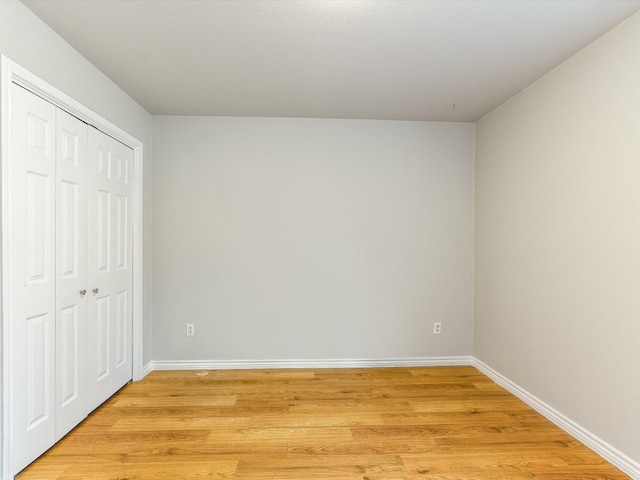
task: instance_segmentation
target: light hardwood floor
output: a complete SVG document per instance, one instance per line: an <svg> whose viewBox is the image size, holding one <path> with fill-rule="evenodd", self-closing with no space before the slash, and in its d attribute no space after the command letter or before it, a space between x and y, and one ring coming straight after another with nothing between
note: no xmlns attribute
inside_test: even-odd
<svg viewBox="0 0 640 480"><path fill-rule="evenodd" d="M625 479L629 478L472 367L426 367L412 368L280 370L154 371L141 381L127 385L60 442L17 477L23 480L82 480L213 479L259 480L414 480L511 479L566 480Z"/></svg>

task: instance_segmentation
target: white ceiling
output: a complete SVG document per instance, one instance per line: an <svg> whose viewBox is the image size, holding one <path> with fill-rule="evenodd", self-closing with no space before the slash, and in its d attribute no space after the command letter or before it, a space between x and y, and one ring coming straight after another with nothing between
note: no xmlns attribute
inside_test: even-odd
<svg viewBox="0 0 640 480"><path fill-rule="evenodd" d="M192 0L26 0L22 2L152 114L267 116L465 121L475 121L639 9L639 0Z"/></svg>

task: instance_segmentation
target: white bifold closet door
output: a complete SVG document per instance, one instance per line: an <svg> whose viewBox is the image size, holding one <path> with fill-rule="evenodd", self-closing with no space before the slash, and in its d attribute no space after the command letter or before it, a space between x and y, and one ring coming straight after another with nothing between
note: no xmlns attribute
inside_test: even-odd
<svg viewBox="0 0 640 480"><path fill-rule="evenodd" d="M16 474L83 420L87 415L132 378L132 275L131 188L132 150L14 83L12 87L11 183L12 313L13 469Z"/></svg>
<svg viewBox="0 0 640 480"><path fill-rule="evenodd" d="M89 127L89 167L88 186L89 194L88 251L89 286L89 346L91 353L88 359L89 371L90 410L96 408L132 378L132 259L131 198L130 191L133 151L124 145L93 127Z"/></svg>
<svg viewBox="0 0 640 480"><path fill-rule="evenodd" d="M87 125L65 112L56 108L55 139L56 143L55 202L55 261L56 265L55 288L55 366L55 430L56 440L66 434L88 414L89 408L86 387L88 347L87 343L88 311L84 291L87 287L87 190Z"/></svg>

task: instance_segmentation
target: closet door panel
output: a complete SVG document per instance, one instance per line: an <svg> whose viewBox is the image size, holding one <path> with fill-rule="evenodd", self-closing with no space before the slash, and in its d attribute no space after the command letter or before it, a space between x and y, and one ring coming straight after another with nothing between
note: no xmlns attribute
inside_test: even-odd
<svg viewBox="0 0 640 480"><path fill-rule="evenodd" d="M55 301L55 155L55 107L14 84L12 88L11 187L12 215L10 219L10 230L14 297L12 306L13 350L13 390L14 470L19 471L50 447L55 440Z"/></svg>
<svg viewBox="0 0 640 480"><path fill-rule="evenodd" d="M115 310L114 314L116 325L114 336L114 391L126 384L132 378L132 290L133 286L132 259L132 245L131 182L133 163L133 150L112 139L114 152L114 177L113 181L114 203L113 221L114 225L113 240L114 244L113 267L113 286L115 294Z"/></svg>
<svg viewBox="0 0 640 480"><path fill-rule="evenodd" d="M115 318L116 322L115 343L115 351L114 366L117 372L118 372L130 362L131 355L130 348L130 329L131 325L129 311L128 290L121 290L116 293L116 313ZM126 383L130 378L123 378L122 381L116 380L116 383ZM124 371L125 377L129 377L129 371Z"/></svg>
<svg viewBox="0 0 640 480"><path fill-rule="evenodd" d="M34 166L32 170L26 171L26 244L27 266L26 284L33 286L40 284L51 285L51 270L52 250L51 246L52 226L52 217L50 207L52 188L51 174Z"/></svg>
<svg viewBox="0 0 640 480"><path fill-rule="evenodd" d="M89 359L90 408L94 409L106 400L113 392L111 385L112 381L111 352L113 347L112 334L112 313L113 294L110 284L111 273L112 231L112 153L109 147L108 136L106 140L95 128L89 128L88 139L88 218L88 266L91 295L89 299L88 336L89 349L92 353Z"/></svg>
<svg viewBox="0 0 640 480"><path fill-rule="evenodd" d="M58 109L56 113L56 143L57 147L56 178L56 350L56 439L61 438L88 415L87 348L87 231L87 125L65 112Z"/></svg>
<svg viewBox="0 0 640 480"><path fill-rule="evenodd" d="M75 401L79 399L81 391L81 380L78 372L80 368L79 364L82 359L79 353L79 342L80 316L77 304L61 309L58 324L58 351L60 358L58 365L60 372L57 376L59 388L59 408L63 409Z"/></svg>
<svg viewBox="0 0 640 480"><path fill-rule="evenodd" d="M107 396L110 389L110 381L109 377L111 370L110 352L111 348L110 320L111 314L110 301L111 299L109 295L101 295L96 298L95 307L95 347L96 345L95 357L96 367L95 372L96 380L104 389Z"/></svg>
<svg viewBox="0 0 640 480"><path fill-rule="evenodd" d="M89 282L92 294L89 305L89 342L96 354L90 361L90 379L92 383L93 407L102 403L131 379L132 367L132 309L130 300L132 287L130 187L129 180L131 173L133 154L132 150L90 126L89 131L89 242Z"/></svg>
<svg viewBox="0 0 640 480"><path fill-rule="evenodd" d="M53 384L50 369L48 364L52 351L52 322L49 314L44 313L26 318L26 347L25 351L26 375L26 426L27 432L37 429L40 425L48 422L51 418L51 393Z"/></svg>

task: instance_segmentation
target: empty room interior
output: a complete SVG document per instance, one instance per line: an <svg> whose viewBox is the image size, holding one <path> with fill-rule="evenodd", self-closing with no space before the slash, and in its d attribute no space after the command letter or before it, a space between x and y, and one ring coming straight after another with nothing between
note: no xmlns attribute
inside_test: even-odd
<svg viewBox="0 0 640 480"><path fill-rule="evenodd" d="M340 0L224 1L202 0L4 0L0 2L2 213L2 316L1 479L336 479L340 480L497 479L640 479L640 0Z"/></svg>

